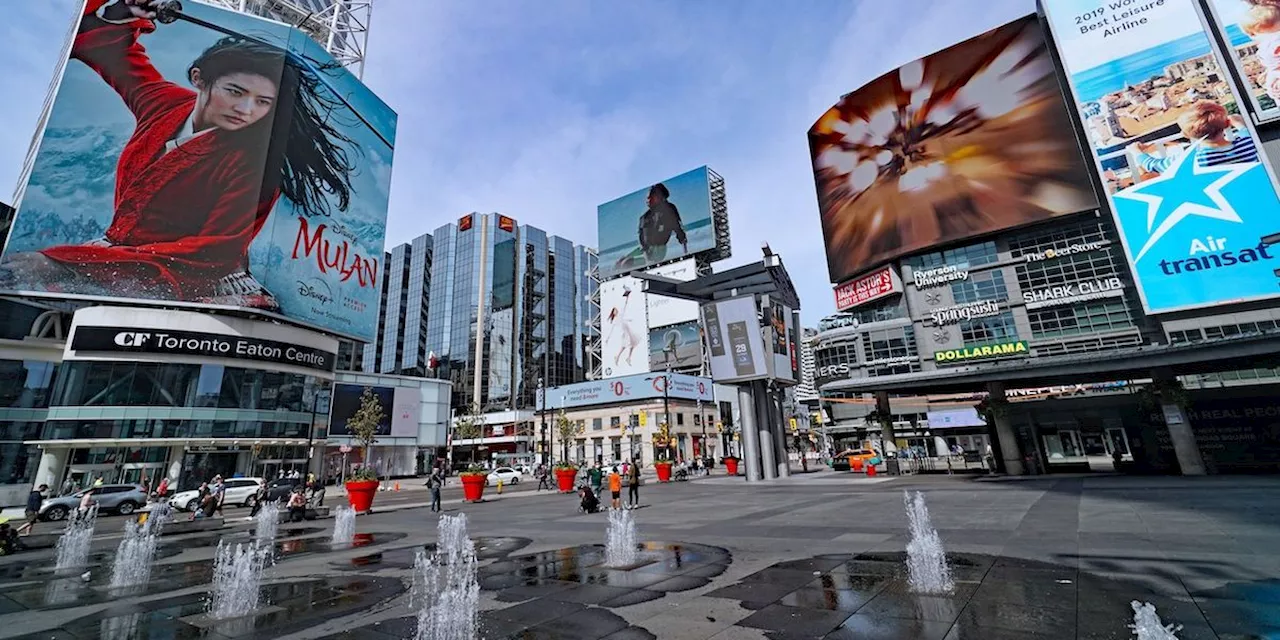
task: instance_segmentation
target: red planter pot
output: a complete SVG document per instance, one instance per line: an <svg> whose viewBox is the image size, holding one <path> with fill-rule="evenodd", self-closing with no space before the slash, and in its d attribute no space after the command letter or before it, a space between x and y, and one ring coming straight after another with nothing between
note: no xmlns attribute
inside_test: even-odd
<svg viewBox="0 0 1280 640"><path fill-rule="evenodd" d="M380 482L373 480L367 481L349 481L345 482L345 487L349 504L358 513L364 513L370 510Z"/></svg>
<svg viewBox="0 0 1280 640"><path fill-rule="evenodd" d="M655 468L659 482L665 483L670 481L672 473L672 463L668 462L655 462Z"/></svg>
<svg viewBox="0 0 1280 640"><path fill-rule="evenodd" d="M486 481L486 475L481 474L475 475L461 475L460 479L463 486L464 494L464 500L470 502L478 502L482 500Z"/></svg>
<svg viewBox="0 0 1280 640"><path fill-rule="evenodd" d="M723 460L728 474L731 475L737 475L738 471L738 459L731 457L727 457Z"/></svg>
<svg viewBox="0 0 1280 640"><path fill-rule="evenodd" d="M577 471L573 469L560 469L556 468L554 472L555 477L559 491L563 493L568 493L574 491L574 481L577 475Z"/></svg>

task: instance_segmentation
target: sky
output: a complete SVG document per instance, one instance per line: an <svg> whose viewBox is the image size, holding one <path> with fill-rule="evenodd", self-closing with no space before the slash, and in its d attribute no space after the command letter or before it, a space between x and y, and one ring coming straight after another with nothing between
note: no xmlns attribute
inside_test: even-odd
<svg viewBox="0 0 1280 640"><path fill-rule="evenodd" d="M403 243L472 211L500 212L578 243L596 247L596 205L705 164L725 178L734 256L716 270L760 260L764 242L781 256L800 295L802 320L811 326L835 309L828 279L806 133L815 120L841 96L897 66L1034 11L1034 0L858 0L808 0L799 6L768 0L703 1L649 0L622 3L599 0L375 0L364 81L399 114L387 233L388 246ZM19 175L77 0L14 3L0 29L7 46L0 55L9 96L0 105L7 127L0 128L0 199L8 201Z"/></svg>

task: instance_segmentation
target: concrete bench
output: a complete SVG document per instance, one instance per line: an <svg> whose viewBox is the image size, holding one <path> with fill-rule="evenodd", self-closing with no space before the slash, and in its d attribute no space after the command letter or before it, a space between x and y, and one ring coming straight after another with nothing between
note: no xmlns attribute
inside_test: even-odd
<svg viewBox="0 0 1280 640"><path fill-rule="evenodd" d="M309 520L322 519L330 517L330 508L326 506L308 507L305 520ZM280 509L278 523L287 523L289 520L289 513L286 507Z"/></svg>

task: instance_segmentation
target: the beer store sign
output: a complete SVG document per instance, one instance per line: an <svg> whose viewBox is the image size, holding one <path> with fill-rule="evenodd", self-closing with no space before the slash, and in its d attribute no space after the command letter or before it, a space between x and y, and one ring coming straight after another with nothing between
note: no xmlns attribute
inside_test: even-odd
<svg viewBox="0 0 1280 640"><path fill-rule="evenodd" d="M966 346L961 348L934 352L935 363L941 364L962 362L983 359L1018 356L1024 356L1028 354L1028 347L1026 341L1016 341L978 346Z"/></svg>
<svg viewBox="0 0 1280 640"><path fill-rule="evenodd" d="M996 301L986 300L930 310L929 317L935 326L946 326L977 318L988 317L997 315L1002 311Z"/></svg>
<svg viewBox="0 0 1280 640"><path fill-rule="evenodd" d="M1119 296L1125 284L1117 277L1108 278L1050 287L1043 289L1021 293L1028 309L1032 309L1071 304Z"/></svg>
<svg viewBox="0 0 1280 640"><path fill-rule="evenodd" d="M913 271L914 282L917 289L925 289L937 287L969 279L969 271L956 266L946 266L937 268L917 271Z"/></svg>
<svg viewBox="0 0 1280 640"><path fill-rule="evenodd" d="M1099 250L1108 244L1104 242L1091 242L1087 243L1076 243L1060 249L1051 248L1043 252L1025 254L1024 258L1026 262L1033 262L1046 260L1068 256L1083 253L1087 253Z"/></svg>

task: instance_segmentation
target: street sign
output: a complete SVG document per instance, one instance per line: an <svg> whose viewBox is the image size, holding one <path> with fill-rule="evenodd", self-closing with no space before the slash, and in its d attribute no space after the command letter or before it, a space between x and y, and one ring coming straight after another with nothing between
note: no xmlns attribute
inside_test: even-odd
<svg viewBox="0 0 1280 640"><path fill-rule="evenodd" d="M639 412L639 426L647 426L647 412Z"/></svg>

